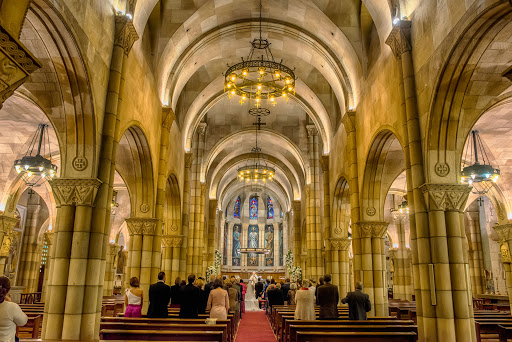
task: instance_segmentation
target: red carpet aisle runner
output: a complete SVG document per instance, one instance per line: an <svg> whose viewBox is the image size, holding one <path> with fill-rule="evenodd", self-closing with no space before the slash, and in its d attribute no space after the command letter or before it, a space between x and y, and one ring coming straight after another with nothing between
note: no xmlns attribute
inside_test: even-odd
<svg viewBox="0 0 512 342"><path fill-rule="evenodd" d="M254 312L245 312L242 317L237 334L236 342L276 342L276 339L274 335L264 311L256 311Z"/></svg>

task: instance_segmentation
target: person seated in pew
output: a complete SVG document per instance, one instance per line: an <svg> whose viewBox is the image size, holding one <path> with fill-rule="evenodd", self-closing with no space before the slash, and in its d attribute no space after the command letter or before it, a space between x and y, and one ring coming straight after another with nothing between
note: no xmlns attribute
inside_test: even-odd
<svg viewBox="0 0 512 342"><path fill-rule="evenodd" d="M26 324L28 320L27 316L21 309L18 304L11 302L8 294L10 290L11 286L9 278L0 275L0 341L5 342L16 342L19 340L16 336L16 326L22 326Z"/></svg>
<svg viewBox="0 0 512 342"><path fill-rule="evenodd" d="M181 279L180 277L176 277L175 281L175 285L171 286L170 289L171 304L171 308L179 308L180 306L180 295L181 283Z"/></svg>
<svg viewBox="0 0 512 342"><path fill-rule="evenodd" d="M158 282L150 286L149 293L149 307L147 313L147 317L152 318L168 318L168 306L170 299L170 286L164 283L166 278L164 272L160 272L158 275Z"/></svg>
<svg viewBox="0 0 512 342"><path fill-rule="evenodd" d="M138 317L136 318L142 317L141 310L143 303L143 290L139 288L140 285L138 277L131 277L130 280L130 289L126 290L124 303L126 308L124 316L127 317Z"/></svg>
<svg viewBox="0 0 512 342"><path fill-rule="evenodd" d="M288 305L294 305L296 304L295 297L297 289L297 284L295 283L291 283L290 286L290 288L287 293L287 299Z"/></svg>
<svg viewBox="0 0 512 342"><path fill-rule="evenodd" d="M198 317L200 302L200 291L194 284L196 277L194 274L188 275L188 284L181 288L181 299L179 318L196 318Z"/></svg>
<svg viewBox="0 0 512 342"><path fill-rule="evenodd" d="M371 305L368 294L363 293L362 290L363 287L361 282L356 282L355 288L355 292L349 292L346 297L340 301L344 304L349 304L349 320L367 320L367 314L371 309Z"/></svg>
<svg viewBox="0 0 512 342"><path fill-rule="evenodd" d="M222 279L215 279L213 284L213 288L210 292L207 304L207 308L210 313L210 318L216 318L220 320L226 320L228 311L230 307L229 298L227 291L223 289Z"/></svg>
<svg viewBox="0 0 512 342"><path fill-rule="evenodd" d="M319 313L319 319L338 319L338 310L337 306L339 301L339 295L337 286L331 284L331 275L326 275L322 278L322 285L317 287L316 304L320 306Z"/></svg>
<svg viewBox="0 0 512 342"><path fill-rule="evenodd" d="M316 318L314 306L315 302L314 290L309 289L310 285L309 280L303 280L302 285L302 289L298 290L295 296L296 306L294 317L295 320L315 320Z"/></svg>

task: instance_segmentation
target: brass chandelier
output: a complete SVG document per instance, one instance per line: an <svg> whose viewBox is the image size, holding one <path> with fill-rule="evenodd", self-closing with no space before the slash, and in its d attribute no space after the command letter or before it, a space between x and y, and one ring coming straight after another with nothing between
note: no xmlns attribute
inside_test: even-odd
<svg viewBox="0 0 512 342"><path fill-rule="evenodd" d="M490 158L487 154L485 145L477 130L472 130L470 139L466 147L465 156L463 165L461 182L470 185L475 185L475 183L483 183L491 181L496 182L498 181L500 174L500 168L492 166Z"/></svg>
<svg viewBox="0 0 512 342"><path fill-rule="evenodd" d="M262 19L261 15L262 5L260 0L259 29L259 38L255 38L251 43L251 48L248 56L246 60L242 57L242 62L230 66L224 74L225 78L224 89L230 98L235 95L240 97L241 105L247 101L259 109L263 101L267 101L267 105L275 105L277 98L282 97L288 99L289 94L295 94L295 82L296 78L293 70L280 62L276 62L272 54L270 47L271 43L266 39L262 39ZM255 50L263 50L260 58L253 57Z"/></svg>

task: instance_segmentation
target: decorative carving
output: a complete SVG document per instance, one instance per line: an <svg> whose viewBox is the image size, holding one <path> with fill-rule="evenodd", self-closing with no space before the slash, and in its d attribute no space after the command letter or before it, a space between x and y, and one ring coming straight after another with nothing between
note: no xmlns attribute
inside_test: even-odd
<svg viewBox="0 0 512 342"><path fill-rule="evenodd" d="M19 41L13 37L0 25L0 108L5 100L12 95L17 88L26 81L30 74L41 67L39 63Z"/></svg>
<svg viewBox="0 0 512 342"><path fill-rule="evenodd" d="M203 135L207 132L206 131L207 124L203 122L204 123L199 123L196 129L197 134L199 135Z"/></svg>
<svg viewBox="0 0 512 342"><path fill-rule="evenodd" d="M307 135L309 137L318 135L318 130L315 125L306 125Z"/></svg>
<svg viewBox="0 0 512 342"><path fill-rule="evenodd" d="M324 173L329 171L329 156L327 155L322 155L320 159L320 164Z"/></svg>
<svg viewBox="0 0 512 342"><path fill-rule="evenodd" d="M386 40L386 44L389 45L392 51L396 58L401 58L402 54L408 51L411 51L410 36L410 31L411 25L410 21L400 20L398 24L394 25L392 30L390 34Z"/></svg>
<svg viewBox="0 0 512 342"><path fill-rule="evenodd" d="M501 259L503 263L511 263L511 259L508 243L503 243L500 245Z"/></svg>
<svg viewBox="0 0 512 342"><path fill-rule="evenodd" d="M370 216L374 216L376 213L376 209L373 207L368 207L366 210L367 215Z"/></svg>
<svg viewBox="0 0 512 342"><path fill-rule="evenodd" d="M502 244L512 240L512 223L506 223L508 224L498 225L493 227L493 228L496 232L498 236L498 241Z"/></svg>
<svg viewBox="0 0 512 342"><path fill-rule="evenodd" d="M450 170L450 168L448 164L444 162L439 162L435 165L434 169L437 175L441 177L445 177L449 174Z"/></svg>
<svg viewBox="0 0 512 342"><path fill-rule="evenodd" d="M154 235L156 226L159 219L153 218L128 218L126 220L128 231L130 236L137 235Z"/></svg>
<svg viewBox="0 0 512 342"><path fill-rule="evenodd" d="M174 231L178 231L178 225L174 224L170 226L170 230L176 232Z"/></svg>
<svg viewBox="0 0 512 342"><path fill-rule="evenodd" d="M164 247L181 247L184 235L164 235L162 239L162 244L163 242Z"/></svg>
<svg viewBox="0 0 512 342"><path fill-rule="evenodd" d="M426 202L430 210L462 210L472 188L467 185L433 184L423 184L420 188L424 194Z"/></svg>
<svg viewBox="0 0 512 342"><path fill-rule="evenodd" d="M128 55L133 45L139 38L135 28L131 19L126 16L115 16L115 30L114 45L123 48L125 54Z"/></svg>
<svg viewBox="0 0 512 342"><path fill-rule="evenodd" d="M389 258L392 259L396 259L398 255L398 248L390 248L388 251Z"/></svg>
<svg viewBox="0 0 512 342"><path fill-rule="evenodd" d="M351 133L351 132L355 132L356 128L355 127L355 112L353 111L349 111L345 113L345 114L342 118L342 122L346 131L347 135Z"/></svg>
<svg viewBox="0 0 512 342"><path fill-rule="evenodd" d="M0 247L0 257L8 257L12 240L12 234L5 234L3 237L2 243Z"/></svg>
<svg viewBox="0 0 512 342"><path fill-rule="evenodd" d="M170 108L168 107L164 107L166 108L162 108L162 127L164 127L169 133L172 126L172 125L176 118L174 111Z"/></svg>
<svg viewBox="0 0 512 342"><path fill-rule="evenodd" d="M97 191L101 183L101 181L97 179L86 179L64 178L60 178L49 181L51 186L58 206L68 205L69 206L73 205L80 206L92 206L94 202Z"/></svg>
<svg viewBox="0 0 512 342"><path fill-rule="evenodd" d="M334 232L336 235L340 235L342 232L342 230L338 227L337 226L334 230Z"/></svg>
<svg viewBox="0 0 512 342"><path fill-rule="evenodd" d="M86 169L88 164L88 161L86 157L78 156L73 159L72 164L73 168L78 171L82 171Z"/></svg>
<svg viewBox="0 0 512 342"><path fill-rule="evenodd" d="M357 223L360 229L362 238L363 237L374 238L384 238L384 237L387 232L388 222L384 222L362 221Z"/></svg>
<svg viewBox="0 0 512 342"><path fill-rule="evenodd" d="M44 233L44 238L48 246L53 245L54 241L54 233L51 231L46 231L48 232Z"/></svg>
<svg viewBox="0 0 512 342"><path fill-rule="evenodd" d="M0 215L0 233L9 234L10 234L18 222L19 220L18 218L2 215Z"/></svg>
<svg viewBox="0 0 512 342"><path fill-rule="evenodd" d="M194 158L194 157L193 153L189 152L185 153L185 159L184 157L185 163L185 167L187 168L191 168Z"/></svg>
<svg viewBox="0 0 512 342"><path fill-rule="evenodd" d="M140 205L140 210L142 213L146 213L149 212L150 208L150 206L146 203L144 203Z"/></svg>
<svg viewBox="0 0 512 342"><path fill-rule="evenodd" d="M333 238L329 239L330 242L333 250L337 250L348 251L350 247L351 243L351 239L345 238Z"/></svg>

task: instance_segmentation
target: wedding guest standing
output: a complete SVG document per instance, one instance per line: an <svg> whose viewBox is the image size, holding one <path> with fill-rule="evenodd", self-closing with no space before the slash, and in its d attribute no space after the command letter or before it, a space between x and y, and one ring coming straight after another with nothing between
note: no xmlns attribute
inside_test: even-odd
<svg viewBox="0 0 512 342"><path fill-rule="evenodd" d="M227 291L222 288L223 285L221 279L215 279L213 286L213 290L211 290L209 296L207 304L207 308L210 313L210 318L216 318L220 320L226 320L228 311L230 306L229 303L229 299Z"/></svg>
<svg viewBox="0 0 512 342"><path fill-rule="evenodd" d="M317 291L316 302L320 307L319 314L319 319L338 319L338 310L337 306L339 301L339 295L337 286L331 284L331 275L325 275L323 278L323 285L317 287Z"/></svg>
<svg viewBox="0 0 512 342"><path fill-rule="evenodd" d="M170 299L170 286L164 283L166 278L164 272L160 272L158 275L158 279L157 283L151 285L149 291L149 306L147 314L147 317L152 318L168 318L168 306Z"/></svg>
<svg viewBox="0 0 512 342"><path fill-rule="evenodd" d="M179 308L180 306L180 295L181 283L181 279L182 278L178 277L175 280L175 285L171 286L170 290L171 302L171 307L175 308Z"/></svg>
<svg viewBox="0 0 512 342"><path fill-rule="evenodd" d="M127 289L125 295L125 308L126 306L124 317L142 317L141 312L142 307L143 303L143 291L139 287L140 283L138 277L131 277L130 280L130 289Z"/></svg>
<svg viewBox="0 0 512 342"><path fill-rule="evenodd" d="M7 342L16 342L16 327L25 325L28 320L27 316L21 309L18 304L11 302L8 294L11 287L9 278L0 275L0 341Z"/></svg>
<svg viewBox="0 0 512 342"><path fill-rule="evenodd" d="M225 284L227 288L229 299L229 309L233 312L235 312L237 308L238 294L237 290L233 287L233 285L231 281L227 281Z"/></svg>
<svg viewBox="0 0 512 342"><path fill-rule="evenodd" d="M203 314L206 312L206 308L208 299L208 295L204 289L204 280L200 278L196 280L195 284L198 289L199 287L200 293L199 307L198 310L199 314Z"/></svg>
<svg viewBox="0 0 512 342"><path fill-rule="evenodd" d="M296 304L295 297L297 289L297 284L295 283L291 283L290 285L290 289L287 294L287 297L288 305L294 305Z"/></svg>
<svg viewBox="0 0 512 342"><path fill-rule="evenodd" d="M242 287L242 291L241 308L241 312L244 313L245 313L245 296L247 289L247 287L244 282L243 279L240 279L240 286Z"/></svg>
<svg viewBox="0 0 512 342"><path fill-rule="evenodd" d="M196 277L194 274L188 275L188 284L181 288L181 298L179 318L196 318L198 317L200 302L200 291L194 284Z"/></svg>
<svg viewBox="0 0 512 342"><path fill-rule="evenodd" d="M262 295L263 290L264 286L261 276L259 279L258 277L258 281L255 285L255 291L256 299L259 299Z"/></svg>
<svg viewBox="0 0 512 342"><path fill-rule="evenodd" d="M369 295L362 292L363 287L361 282L357 282L355 286L355 292L349 292L346 297L340 301L344 304L348 303L349 307L349 320L367 320L367 314L371 309L371 303L369 299Z"/></svg>
<svg viewBox="0 0 512 342"><path fill-rule="evenodd" d="M294 318L296 320L315 320L315 316L314 303L315 302L314 291L309 288L310 284L309 280L303 280L301 289L297 291L296 296L295 294L296 308Z"/></svg>

